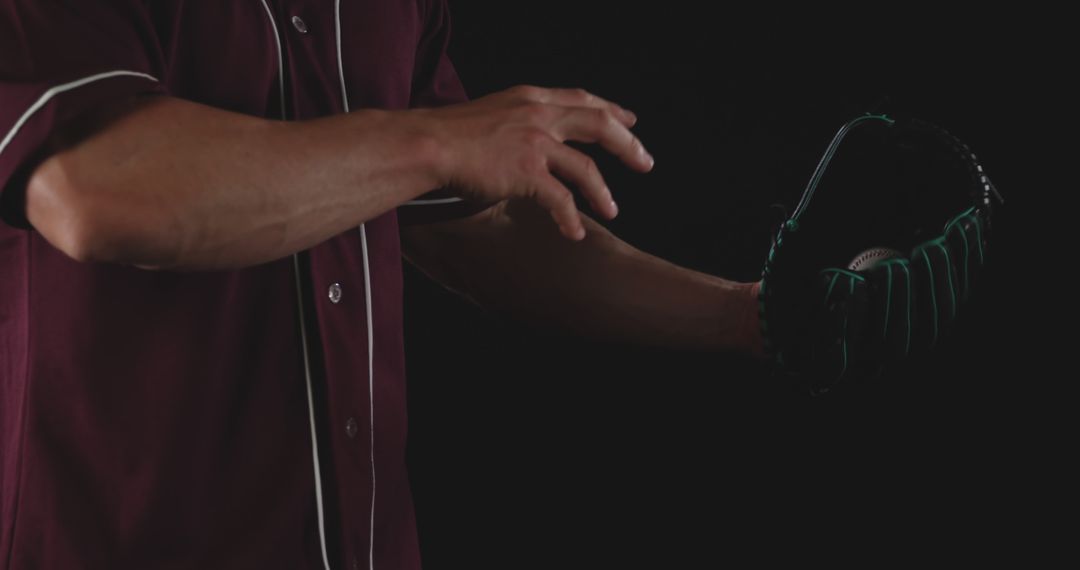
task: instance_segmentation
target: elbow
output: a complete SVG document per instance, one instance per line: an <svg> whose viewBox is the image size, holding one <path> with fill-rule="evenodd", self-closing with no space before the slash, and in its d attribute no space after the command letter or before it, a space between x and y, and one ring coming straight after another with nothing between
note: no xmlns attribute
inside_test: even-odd
<svg viewBox="0 0 1080 570"><path fill-rule="evenodd" d="M109 258L98 244L92 241L99 239L97 235L92 235L82 226L71 225L49 235L42 231L46 239L57 249L73 260L80 263L95 263L106 262Z"/></svg>
<svg viewBox="0 0 1080 570"><path fill-rule="evenodd" d="M57 249L75 261L81 263L127 263L122 254L123 239L116 235L107 225L103 224L88 211L82 210L67 214L68 223L62 228L57 228L54 234L55 239L47 238Z"/></svg>
<svg viewBox="0 0 1080 570"><path fill-rule="evenodd" d="M103 261L108 257L105 244L112 239L104 235L100 224L92 211L92 200L87 199L86 194L82 189L90 185L86 181L75 179L61 157L55 156L42 163L34 172L26 185L26 215L30 223L52 246L77 262L87 263Z"/></svg>
<svg viewBox="0 0 1080 570"><path fill-rule="evenodd" d="M136 205L123 201L123 193L105 190L101 182L82 175L66 164L62 157L52 157L37 168L28 181L26 189L26 215L32 226L55 248L73 260L82 263L112 263L138 265L148 267L161 265L162 249L154 237L149 222L153 218Z"/></svg>

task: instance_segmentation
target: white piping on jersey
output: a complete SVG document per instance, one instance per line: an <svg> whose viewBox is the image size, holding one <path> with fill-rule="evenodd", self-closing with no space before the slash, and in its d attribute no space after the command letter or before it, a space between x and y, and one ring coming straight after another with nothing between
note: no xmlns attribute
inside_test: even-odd
<svg viewBox="0 0 1080 570"><path fill-rule="evenodd" d="M158 82L157 78L147 74L133 71L121 71L116 71L101 73L50 88L32 105L24 112L0 143L0 155L6 148L29 119L57 95L103 79L125 76L143 78Z"/></svg>
<svg viewBox="0 0 1080 570"><path fill-rule="evenodd" d="M283 52L279 33L273 13L265 0L261 0L273 30L277 49L279 74L279 97L281 109L281 119L286 121L285 94Z"/></svg>
<svg viewBox="0 0 1080 570"><path fill-rule="evenodd" d="M315 484L321 552L326 570L330 569L326 544L322 486L316 430L311 372L304 314L304 306L300 275L300 268L298 254L293 254L293 261L299 311L300 328L305 375L312 446Z"/></svg>
<svg viewBox="0 0 1080 570"><path fill-rule="evenodd" d="M341 81L342 98L344 103L345 111L349 113L349 108L348 97L344 79L342 56L341 41L340 10L340 0L335 0L335 16L339 77ZM442 199L418 199L405 202L401 206L411 206L434 205L453 203L464 201L459 197Z"/></svg>
<svg viewBox="0 0 1080 570"><path fill-rule="evenodd" d="M359 227L361 238L365 285L365 303L367 324L368 354L370 458L371 472L371 498L369 528L369 570L374 570L373 552L374 548L374 539L376 476L374 449L375 445L374 422L375 413L374 406L373 375L373 315L369 258L366 231L366 225L362 223ZM343 66L343 58L340 7L340 0L335 0L335 34L338 62L338 67L343 107L346 113L350 112L350 107Z"/></svg>
<svg viewBox="0 0 1080 570"><path fill-rule="evenodd" d="M360 227L364 266L365 284L365 299L367 311L369 369L369 406L370 421L369 425L370 441L370 456L372 485L369 530L369 570L374 570L373 555L375 514L375 467L374 448L375 444L374 427L373 361L373 326L370 270L368 260L368 247L365 227L362 223Z"/></svg>
<svg viewBox="0 0 1080 570"><path fill-rule="evenodd" d="M301 282L299 256L293 253L293 263L299 313L299 318L308 405L317 511L321 552L325 569L330 570L326 543L325 520L321 475L316 428L311 372L306 331L304 303ZM280 38L273 13L265 0L261 0L272 27L277 48L279 74L278 78L279 86L281 119L286 120L285 92L283 54Z"/></svg>
<svg viewBox="0 0 1080 570"><path fill-rule="evenodd" d="M337 52L337 60L343 107L346 113L350 112L350 108L345 80L344 77L341 41L342 36L341 31L340 8L340 0L335 0L335 36Z"/></svg>

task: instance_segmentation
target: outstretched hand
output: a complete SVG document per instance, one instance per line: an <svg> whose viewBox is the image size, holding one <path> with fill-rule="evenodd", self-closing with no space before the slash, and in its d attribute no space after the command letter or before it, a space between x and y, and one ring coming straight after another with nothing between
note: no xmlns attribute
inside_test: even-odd
<svg viewBox="0 0 1080 570"><path fill-rule="evenodd" d="M638 120L633 113L613 103L580 89L553 89L528 86L519 86L463 104L421 111L443 150L439 176L441 180L463 198L493 203L510 197L533 200L550 213L563 235L574 240L584 239L585 229L571 192L563 181L579 189L594 210L610 219L616 216L618 210L611 193L592 158L564 143L571 141L598 144L636 171L647 172L653 168L653 158L630 129Z"/></svg>

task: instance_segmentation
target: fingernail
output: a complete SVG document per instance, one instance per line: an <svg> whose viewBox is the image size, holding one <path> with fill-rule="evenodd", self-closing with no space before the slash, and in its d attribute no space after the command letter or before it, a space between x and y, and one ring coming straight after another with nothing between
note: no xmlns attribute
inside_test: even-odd
<svg viewBox="0 0 1080 570"><path fill-rule="evenodd" d="M613 199L610 204L612 212L612 213L611 217L614 218L618 215L619 211L619 209L615 201Z"/></svg>
<svg viewBox="0 0 1080 570"><path fill-rule="evenodd" d="M638 120L638 118L636 114L631 111L627 110L625 110L630 120L631 124L636 124Z"/></svg>
<svg viewBox="0 0 1080 570"><path fill-rule="evenodd" d="M581 240L585 238L586 231L585 231L584 227L579 227L575 234L575 238L580 241Z"/></svg>

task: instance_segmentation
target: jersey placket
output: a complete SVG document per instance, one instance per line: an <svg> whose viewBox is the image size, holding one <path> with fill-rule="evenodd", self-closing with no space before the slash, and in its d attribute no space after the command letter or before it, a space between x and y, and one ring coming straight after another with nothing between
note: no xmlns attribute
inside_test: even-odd
<svg viewBox="0 0 1080 570"><path fill-rule="evenodd" d="M371 269L368 254L368 231L363 223L356 234L346 233L293 257L307 385L320 537L324 567L331 568L330 559L338 554L329 550L327 537L340 539L342 553L354 568L374 568L375 470L373 346L374 328L371 300ZM305 2L270 2L262 0L278 41L282 115L285 120L349 110L340 49L340 2L334 2L333 29L323 29L331 19L317 7ZM332 69L339 73L343 109L306 110L294 95L303 88L287 70L296 65L327 65L323 62L295 61L292 46L298 42L333 41L337 58ZM342 261L358 259L361 263L347 264ZM340 520L340 529L331 523Z"/></svg>

